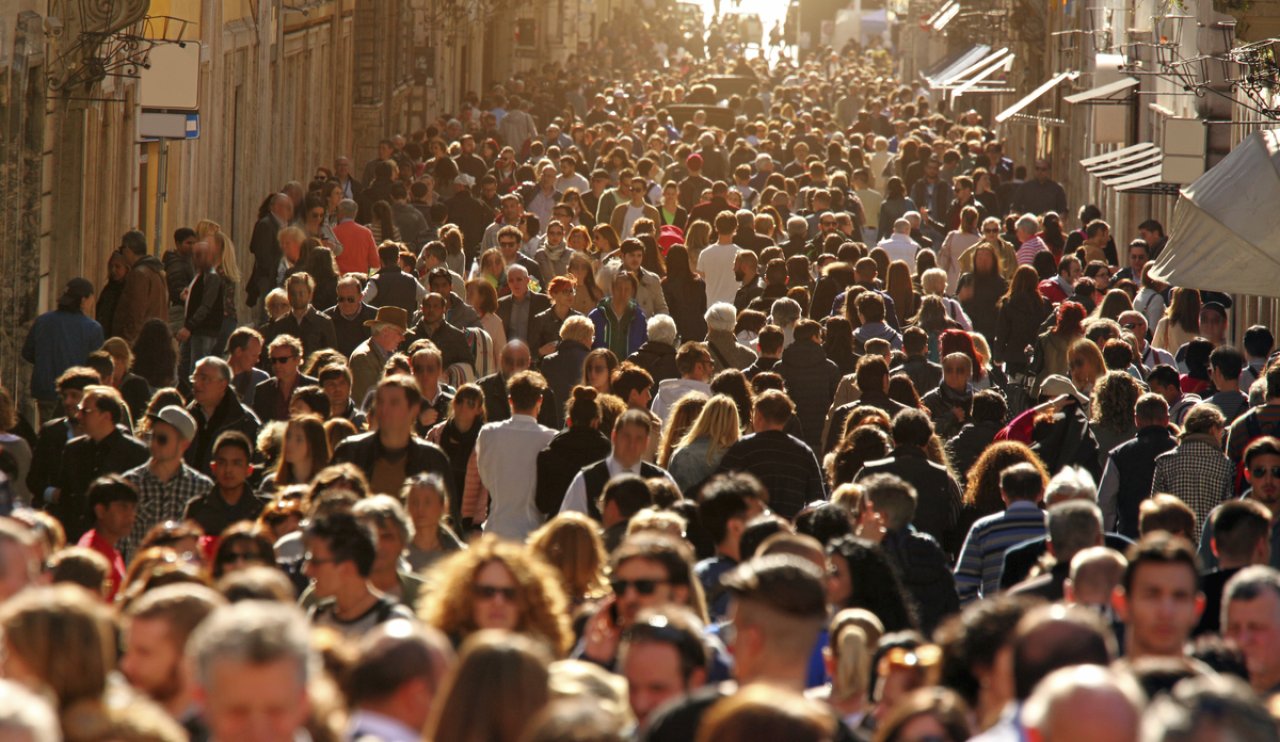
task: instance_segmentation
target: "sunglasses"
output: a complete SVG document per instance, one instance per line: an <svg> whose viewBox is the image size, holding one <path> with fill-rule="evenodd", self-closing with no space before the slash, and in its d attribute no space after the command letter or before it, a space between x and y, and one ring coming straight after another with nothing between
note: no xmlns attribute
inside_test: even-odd
<svg viewBox="0 0 1280 742"><path fill-rule="evenodd" d="M982 231L987 234L998 234L1000 230L997 228L984 228Z"/></svg>
<svg viewBox="0 0 1280 742"><path fill-rule="evenodd" d="M511 587L502 587L490 585L472 585L472 591L475 596L483 600L491 600L500 595L504 601L510 603L515 601L518 593L517 588Z"/></svg>
<svg viewBox="0 0 1280 742"><path fill-rule="evenodd" d="M1274 478L1280 479L1280 467L1272 467L1268 470L1266 467L1256 467L1251 469L1252 478L1258 478L1266 476L1269 472L1271 477Z"/></svg>
<svg viewBox="0 0 1280 742"><path fill-rule="evenodd" d="M340 303L344 303L355 304L360 302L360 297L339 297L337 301Z"/></svg>
<svg viewBox="0 0 1280 742"><path fill-rule="evenodd" d="M270 360L273 365L282 365L289 362L295 358L291 354L290 356L278 357L271 357Z"/></svg>
<svg viewBox="0 0 1280 742"><path fill-rule="evenodd" d="M637 593L642 596L648 596L654 594L658 586L662 584L667 584L668 580L652 579L640 579L636 580L611 580L610 584L613 591L616 596L624 596L630 587L634 587Z"/></svg>

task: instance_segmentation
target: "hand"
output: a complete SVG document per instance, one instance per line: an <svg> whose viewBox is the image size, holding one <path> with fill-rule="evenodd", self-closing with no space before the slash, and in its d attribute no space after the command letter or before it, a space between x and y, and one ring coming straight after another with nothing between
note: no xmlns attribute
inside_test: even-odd
<svg viewBox="0 0 1280 742"><path fill-rule="evenodd" d="M556 342L550 342L541 346L538 350L539 356L546 356L556 351Z"/></svg>
<svg viewBox="0 0 1280 742"><path fill-rule="evenodd" d="M424 426L432 426L438 421L439 415L438 410L431 408L427 408L419 415L419 422Z"/></svg>
<svg viewBox="0 0 1280 742"><path fill-rule="evenodd" d="M871 508L865 508L859 516L855 529L855 536L876 543L881 543L887 531L881 513Z"/></svg>
<svg viewBox="0 0 1280 742"><path fill-rule="evenodd" d="M176 333L175 337L179 343L185 342L191 337L191 333L189 329L183 327Z"/></svg>
<svg viewBox="0 0 1280 742"><path fill-rule="evenodd" d="M952 413L956 420L960 422L964 422L967 417L967 413L963 408L957 407L952 407Z"/></svg>
<svg viewBox="0 0 1280 742"><path fill-rule="evenodd" d="M584 656L593 661L605 664L612 662L616 656L622 632L614 623L611 617L611 610L616 603L616 597L610 597L601 603L598 610L587 622L584 628Z"/></svg>
<svg viewBox="0 0 1280 742"><path fill-rule="evenodd" d="M190 287L183 289L180 295L181 299L185 302L189 299Z"/></svg>

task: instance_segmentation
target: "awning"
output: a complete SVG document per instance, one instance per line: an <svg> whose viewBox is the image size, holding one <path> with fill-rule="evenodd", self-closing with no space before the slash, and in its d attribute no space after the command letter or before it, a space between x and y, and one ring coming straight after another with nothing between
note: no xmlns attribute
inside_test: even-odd
<svg viewBox="0 0 1280 742"><path fill-rule="evenodd" d="M1000 85L982 84L1001 71L1007 73L1011 68L1016 55L1009 53L1007 48L1002 48L972 67L970 71L966 71L959 80L948 86L953 98L958 98L966 93L1007 92L1008 89Z"/></svg>
<svg viewBox="0 0 1280 742"><path fill-rule="evenodd" d="M960 5L958 0L947 0L926 22L926 26L936 32L942 31L960 12Z"/></svg>
<svg viewBox="0 0 1280 742"><path fill-rule="evenodd" d="M1074 71L1060 72L1014 104L997 115L995 119L996 123L1003 123L1030 105L1052 89L1069 79L1075 80L1081 73Z"/></svg>
<svg viewBox="0 0 1280 742"><path fill-rule="evenodd" d="M1164 154L1160 147L1151 143L1142 143L1097 156L1083 159L1079 162L1089 173L1098 178L1103 185L1119 191L1127 191L1151 187L1161 182Z"/></svg>
<svg viewBox="0 0 1280 742"><path fill-rule="evenodd" d="M937 89L942 84L956 78L958 74L968 69L990 55L991 47L984 44L979 44L963 52L945 58L933 67L920 74L930 88Z"/></svg>
<svg viewBox="0 0 1280 742"><path fill-rule="evenodd" d="M1084 103L1091 104L1103 104L1126 103L1130 96L1129 90L1139 85L1139 80L1132 77L1124 77L1116 81L1068 96L1064 96L1065 101L1072 104Z"/></svg>

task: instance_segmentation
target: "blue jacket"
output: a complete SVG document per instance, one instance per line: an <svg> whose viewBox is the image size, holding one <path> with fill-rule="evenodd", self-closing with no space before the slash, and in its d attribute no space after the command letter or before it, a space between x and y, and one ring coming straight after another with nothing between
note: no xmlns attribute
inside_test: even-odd
<svg viewBox="0 0 1280 742"><path fill-rule="evenodd" d="M57 400L56 379L70 367L84 364L90 352L100 348L104 341L103 330L98 322L77 310L71 311L55 310L44 313L34 321L23 346L22 357L33 365L31 391L36 400Z"/></svg>
<svg viewBox="0 0 1280 742"><path fill-rule="evenodd" d="M590 312L589 316L595 327L595 332L593 348L613 348L610 342L609 329L611 325L616 325L618 318L614 315L610 299L606 296L597 307ZM647 317L641 308L633 301L630 306L632 316L627 338L627 353L619 356L620 360L636 352L647 339Z"/></svg>

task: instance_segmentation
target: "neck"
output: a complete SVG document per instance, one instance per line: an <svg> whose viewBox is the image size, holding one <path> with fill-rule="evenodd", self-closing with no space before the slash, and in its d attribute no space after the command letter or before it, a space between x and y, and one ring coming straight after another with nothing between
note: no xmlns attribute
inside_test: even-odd
<svg viewBox="0 0 1280 742"><path fill-rule="evenodd" d="M148 464L150 471L157 477L163 480L167 480L171 478L181 469L182 463L181 458L176 458L170 461L163 461L152 458Z"/></svg>
<svg viewBox="0 0 1280 742"><path fill-rule="evenodd" d="M95 433L86 431L86 434L96 443L100 443L112 434L115 430L114 424L110 427Z"/></svg>
<svg viewBox="0 0 1280 742"><path fill-rule="evenodd" d="M309 306L301 309L293 309L291 313L292 313L296 320L301 321L305 317L309 310Z"/></svg>
<svg viewBox="0 0 1280 742"><path fill-rule="evenodd" d="M413 541L414 545L421 549L428 551L433 551L439 548L440 544L438 534L438 527L429 527L425 528L416 528Z"/></svg>
<svg viewBox="0 0 1280 742"><path fill-rule="evenodd" d="M162 703L165 710L172 719L179 720L190 711L194 702L194 698L190 683L181 681L181 688L174 695Z"/></svg>
<svg viewBox="0 0 1280 742"><path fill-rule="evenodd" d="M740 561L740 551L739 544L735 541L731 539L727 539L717 546L717 551L720 555L731 559L735 561Z"/></svg>
<svg viewBox="0 0 1280 742"><path fill-rule="evenodd" d="M240 501L244 494L246 484L242 483L231 488L218 487L218 494L224 501L231 505L235 505Z"/></svg>
<svg viewBox="0 0 1280 742"><path fill-rule="evenodd" d="M356 617L368 609L376 597L369 588L367 580L361 579L343 587L334 595L335 603L335 613L340 619L348 620Z"/></svg>
<svg viewBox="0 0 1280 742"><path fill-rule="evenodd" d="M252 359L238 356L233 356L229 363L233 372L233 376L252 369L255 365Z"/></svg>
<svg viewBox="0 0 1280 742"><path fill-rule="evenodd" d="M803 657L800 661L790 657L782 658L772 658L766 656L757 658L758 666L749 678L740 677L738 681L742 684L758 682L766 682L770 684L792 689L798 692L803 692L807 685L807 679L808 669L807 664L808 656Z"/></svg>
<svg viewBox="0 0 1280 742"><path fill-rule="evenodd" d="M311 480L312 474L310 462L304 462L300 463L295 463L287 464L290 468L293 480L298 483L305 483Z"/></svg>
<svg viewBox="0 0 1280 742"><path fill-rule="evenodd" d="M379 441L383 447L391 449L398 449L406 447L410 440L410 434L408 429L402 430L394 430L386 428L379 428Z"/></svg>
<svg viewBox="0 0 1280 742"><path fill-rule="evenodd" d="M399 581L394 561L387 567L374 570L369 577L370 584L377 590L384 593L394 593L399 591Z"/></svg>
<svg viewBox="0 0 1280 742"><path fill-rule="evenodd" d="M286 399L290 396L287 392L291 392L297 382L298 374L293 374L289 376L276 376L283 395Z"/></svg>
<svg viewBox="0 0 1280 742"><path fill-rule="evenodd" d="M1166 657L1178 659L1183 659L1185 655L1180 646L1177 650L1167 653L1154 650L1140 645L1134 641L1131 625L1126 624L1127 636L1128 635L1126 657L1131 663L1143 657Z"/></svg>

